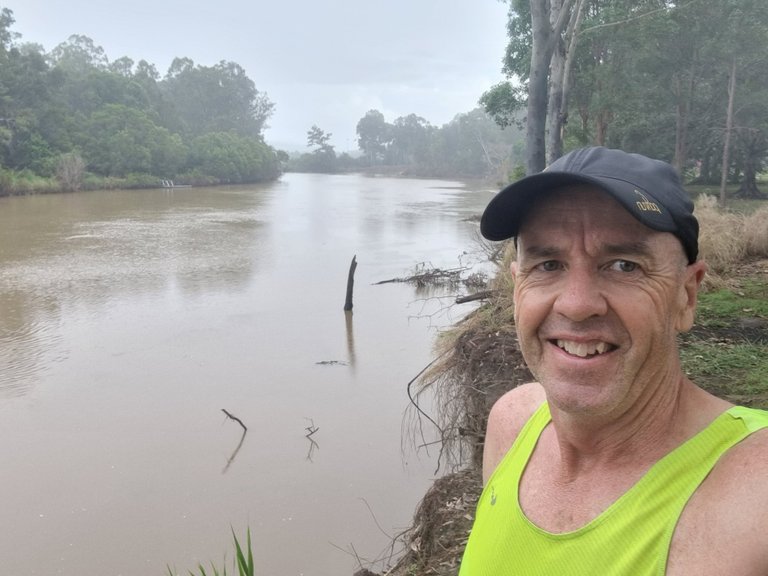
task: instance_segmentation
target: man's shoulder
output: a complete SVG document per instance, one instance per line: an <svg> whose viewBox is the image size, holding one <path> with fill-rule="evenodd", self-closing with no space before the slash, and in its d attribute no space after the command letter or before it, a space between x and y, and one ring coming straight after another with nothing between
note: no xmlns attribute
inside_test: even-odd
<svg viewBox="0 0 768 576"><path fill-rule="evenodd" d="M547 399L542 387L537 383L530 383L521 385L507 392L496 401L489 414L485 441L483 463L483 476L486 481L511 446L522 428L539 406Z"/></svg>
<svg viewBox="0 0 768 576"><path fill-rule="evenodd" d="M534 382L517 386L500 397L493 406L489 415L489 420L496 420L505 425L516 427L518 432L539 406L547 400L543 387L539 384Z"/></svg>
<svg viewBox="0 0 768 576"><path fill-rule="evenodd" d="M724 453L708 476L691 498L680 519L670 555L670 574L690 574L686 570L697 563L701 562L701 574L735 573L742 574L765 574L768 570L768 549L763 542L768 528L768 433L768 429L764 428L753 433ZM718 571L726 568L721 562L728 563L726 572Z"/></svg>
<svg viewBox="0 0 768 576"><path fill-rule="evenodd" d="M746 487L748 485L762 493L768 506L768 444L768 428L763 428L754 432L732 447L722 456L713 470L708 481L711 481L712 489L729 493L731 488L738 486Z"/></svg>

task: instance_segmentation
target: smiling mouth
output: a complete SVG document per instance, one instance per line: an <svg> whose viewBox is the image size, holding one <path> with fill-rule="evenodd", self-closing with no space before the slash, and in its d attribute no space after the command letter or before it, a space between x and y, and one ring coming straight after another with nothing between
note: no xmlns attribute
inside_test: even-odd
<svg viewBox="0 0 768 576"><path fill-rule="evenodd" d="M589 358L601 355L616 349L616 346L603 341L583 342L576 342L562 339L558 339L552 342L559 348L571 355L583 358Z"/></svg>

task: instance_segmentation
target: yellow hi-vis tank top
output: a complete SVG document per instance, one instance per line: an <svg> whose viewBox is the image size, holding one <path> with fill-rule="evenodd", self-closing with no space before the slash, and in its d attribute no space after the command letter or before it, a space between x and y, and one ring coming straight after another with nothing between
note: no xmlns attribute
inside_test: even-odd
<svg viewBox="0 0 768 576"><path fill-rule="evenodd" d="M661 459L633 486L600 515L580 529L564 533L550 533L534 525L524 514L519 505L518 490L521 477L540 435L551 419L549 408L545 402L531 417L488 481L478 502L475 520L460 567L460 576L661 576L665 574L670 543L678 519L689 498L707 475L724 452L755 431L768 426L768 412L735 406L721 414L708 427Z"/></svg>

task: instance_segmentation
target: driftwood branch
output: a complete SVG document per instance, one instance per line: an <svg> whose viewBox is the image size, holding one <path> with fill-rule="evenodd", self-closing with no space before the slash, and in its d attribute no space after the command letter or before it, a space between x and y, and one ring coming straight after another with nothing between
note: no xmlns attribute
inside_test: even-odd
<svg viewBox="0 0 768 576"><path fill-rule="evenodd" d="M410 276L379 281L374 284L377 285L392 283L407 283L421 286L447 284L458 284L461 279L461 273L467 270L466 268L443 269L435 268L418 272Z"/></svg>
<svg viewBox="0 0 768 576"><path fill-rule="evenodd" d="M495 290L485 290L464 296L460 296L456 297L455 302L456 304L460 304L490 298L495 294Z"/></svg>
<svg viewBox="0 0 768 576"><path fill-rule="evenodd" d="M247 427L245 425L240 419L229 412L225 409L221 409L227 417L239 423L241 427L242 427L244 431L247 431Z"/></svg>
<svg viewBox="0 0 768 576"><path fill-rule="evenodd" d="M355 272L357 265L356 254L352 259L349 270L347 283L345 304L344 307L344 311L351 311L353 307L353 299L354 277Z"/></svg>

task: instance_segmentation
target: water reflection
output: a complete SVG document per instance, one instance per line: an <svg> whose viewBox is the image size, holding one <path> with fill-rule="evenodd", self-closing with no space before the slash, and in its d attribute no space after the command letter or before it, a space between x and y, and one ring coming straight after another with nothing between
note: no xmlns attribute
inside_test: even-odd
<svg viewBox="0 0 768 576"><path fill-rule="evenodd" d="M309 447L307 452L306 459L311 462L313 461L313 456L315 451L319 449L319 445L316 441L314 437L315 433L319 430L319 427L315 426L314 421L310 418L308 418L310 424L305 428L306 432L305 436L309 442Z"/></svg>
<svg viewBox="0 0 768 576"><path fill-rule="evenodd" d="M248 430L246 426L239 418L235 416L225 409L222 409L222 412L231 420L235 421L241 426L242 430L242 434L240 438L239 442L234 450L231 455L230 455L224 468L221 474L225 474L230 467L234 461L243 445Z"/></svg>
<svg viewBox="0 0 768 576"><path fill-rule="evenodd" d="M353 313L352 309L344 312L345 318L346 338L347 342L348 362L353 371L354 371L356 363L354 336Z"/></svg>

